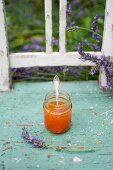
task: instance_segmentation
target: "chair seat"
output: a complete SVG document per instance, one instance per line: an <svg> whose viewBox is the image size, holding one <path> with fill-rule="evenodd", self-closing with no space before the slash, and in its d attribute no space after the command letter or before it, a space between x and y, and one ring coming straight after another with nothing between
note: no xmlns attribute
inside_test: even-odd
<svg viewBox="0 0 113 170"><path fill-rule="evenodd" d="M67 132L63 134L53 134L47 131L44 126L43 113L43 103L45 95L47 92L53 89L53 82L26 82L14 83L14 86L11 92L5 92L0 94L0 146L1 150L0 155L0 167L9 170L13 170L14 169L18 170L22 169L26 170L30 169L53 170L73 170L77 167L79 170L86 169L98 170L103 169L112 169L113 165L113 135L112 131L113 127L113 93L100 90L97 81L81 81L79 82L75 81L73 82L60 82L60 89L67 91L71 95L73 112L71 129ZM21 137L21 131L23 126L27 127L28 131L37 138L42 140L54 148L46 149L33 148L31 144L25 142ZM60 146L66 146L70 148L66 150L61 149L61 151L55 150ZM73 147L75 151L73 153Z"/></svg>

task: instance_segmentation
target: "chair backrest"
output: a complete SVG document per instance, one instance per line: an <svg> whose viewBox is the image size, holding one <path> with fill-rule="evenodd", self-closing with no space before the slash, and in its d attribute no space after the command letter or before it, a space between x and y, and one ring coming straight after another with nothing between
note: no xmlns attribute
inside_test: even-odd
<svg viewBox="0 0 113 170"><path fill-rule="evenodd" d="M91 62L87 61L83 62L84 61L80 60L80 55L76 52L66 52L66 18L67 0L58 0L60 1L59 14L59 52L53 52L52 45L52 0L45 0L45 22L46 42L46 52L36 52L16 53L10 54L8 50L7 35L6 37L5 20L4 9L3 0L0 0L0 52L0 91L6 91L10 90L11 84L11 78L10 69L13 68L27 67L40 66L60 66L64 65L73 66L94 66L95 64ZM96 55L100 55L103 51L106 56L113 56L113 31L112 27L113 23L112 21L113 17L113 0L106 0L105 19L104 27L103 38L102 50L99 52L93 52L93 51L90 53L96 53ZM105 85L106 77L103 69L100 72L100 83L103 87Z"/></svg>

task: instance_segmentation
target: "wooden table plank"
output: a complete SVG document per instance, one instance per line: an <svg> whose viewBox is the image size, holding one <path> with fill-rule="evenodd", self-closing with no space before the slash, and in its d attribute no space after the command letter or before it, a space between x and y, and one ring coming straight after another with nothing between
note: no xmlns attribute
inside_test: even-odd
<svg viewBox="0 0 113 170"><path fill-rule="evenodd" d="M63 134L58 135L50 133L44 128L43 119L43 102L45 94L54 88L52 82L29 82L15 83L12 91L8 92L0 93L0 170L16 170L38 169L43 170L75 170L73 169L86 170L92 169L101 170L105 170L107 169L112 170L113 164L113 135L112 131L113 127L113 93L109 92L104 92L100 90L96 81L85 81L81 82L61 82L60 89L67 91L71 95L73 106L73 112L72 125L71 129L67 132ZM43 149L32 148L32 145L25 143L21 137L21 132L22 126L16 126L21 124L29 124L34 126L28 126L28 131L38 138L42 139L50 145L54 146L54 148L58 145L67 146L65 145L73 146L79 151L84 149L88 149L95 150L95 152L71 152L55 151L55 149ZM74 162L73 160L74 156L80 158L81 162Z"/></svg>

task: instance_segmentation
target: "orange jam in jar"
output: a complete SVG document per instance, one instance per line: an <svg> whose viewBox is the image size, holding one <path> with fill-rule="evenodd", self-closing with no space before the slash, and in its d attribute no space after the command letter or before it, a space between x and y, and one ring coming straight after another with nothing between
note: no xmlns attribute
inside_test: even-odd
<svg viewBox="0 0 113 170"><path fill-rule="evenodd" d="M66 92L59 92L58 103L57 105L55 94L55 92L50 92L46 95L43 106L44 112L44 122L46 129L50 131L50 132L57 133L63 133L67 131L71 126L72 109L72 105L70 97Z"/></svg>

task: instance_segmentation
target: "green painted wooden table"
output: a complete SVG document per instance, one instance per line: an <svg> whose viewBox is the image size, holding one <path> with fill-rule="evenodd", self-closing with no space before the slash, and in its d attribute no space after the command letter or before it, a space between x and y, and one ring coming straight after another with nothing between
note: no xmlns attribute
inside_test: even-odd
<svg viewBox="0 0 113 170"><path fill-rule="evenodd" d="M50 90L54 88L52 82L29 82L15 83L13 88L11 92L0 93L0 170L33 170L37 169L42 170L72 170L77 169L82 170L112 170L113 168L113 93L109 92L105 92L99 89L97 81L85 81L81 82L61 82L60 86L61 90L66 90L71 95L73 106L73 110L72 125L71 129L67 132L59 135L50 133L45 129L43 121L43 102L45 94ZM43 140L48 144L54 148L52 149L42 149L34 148L29 144L24 141L21 137L22 124L26 124L33 125L27 127L28 131L35 136ZM63 150L59 151L54 149L58 146L66 146L70 148L74 147L75 151L76 152Z"/></svg>

